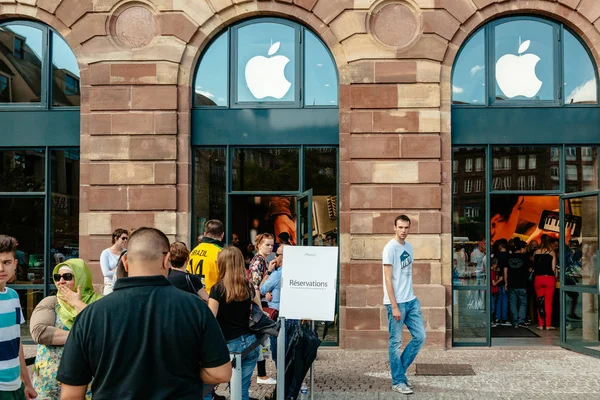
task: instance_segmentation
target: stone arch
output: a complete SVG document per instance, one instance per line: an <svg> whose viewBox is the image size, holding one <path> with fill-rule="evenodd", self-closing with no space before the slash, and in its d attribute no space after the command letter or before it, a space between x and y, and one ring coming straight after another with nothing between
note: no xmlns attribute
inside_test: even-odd
<svg viewBox="0 0 600 400"><path fill-rule="evenodd" d="M182 89L187 88L186 101L182 101L178 106L179 111L183 112L191 107L191 89L194 77L193 73L201 55L213 38L227 27L243 20L255 17L278 17L288 19L301 24L312 30L325 44L332 55L338 71L340 86L344 81L347 62L341 46L341 42L326 21L312 12L318 1L293 1L300 4L290 4L275 2L254 1L247 4L236 5L230 4L226 7L218 10L215 14L202 24L187 43L179 68L178 79L178 85L180 89L180 100L182 100ZM339 6L339 13L344 12L344 6ZM309 5L298 5L307 3ZM222 3L217 1L212 3Z"/></svg>
<svg viewBox="0 0 600 400"><path fill-rule="evenodd" d="M452 68L458 52L467 39L482 26L495 19L511 15L533 14L546 17L562 23L578 35L588 48L596 65L600 65L600 48L597 44L600 40L600 32L594 23L600 16L600 3L596 4L588 0L577 1L559 0L559 2L550 2L542 0L533 0L522 5L515 0L499 3L484 1L475 1L476 4L483 4L464 21L449 42L442 64L442 70L440 87L442 102L442 133L449 134L450 130L451 84Z"/></svg>

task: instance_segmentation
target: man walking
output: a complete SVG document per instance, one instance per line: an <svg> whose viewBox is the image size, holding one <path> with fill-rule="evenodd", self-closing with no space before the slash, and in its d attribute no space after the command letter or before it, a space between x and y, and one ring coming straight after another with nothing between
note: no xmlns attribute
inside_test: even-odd
<svg viewBox="0 0 600 400"><path fill-rule="evenodd" d="M217 257L220 252L224 247L223 241L224 233L223 223L218 220L210 220L205 223L205 230L200 244L194 248L190 254L187 271L193 274L198 275L202 278L206 290L209 295L212 287L216 282L218 278Z"/></svg>
<svg viewBox="0 0 600 400"><path fill-rule="evenodd" d="M203 394L203 384L227 383L232 375L228 349L218 324L209 308L199 297L182 291L171 285L166 278L169 268L169 242L164 233L153 228L140 228L130 235L127 254L123 256L123 264L129 275L117 281L112 294L86 307L77 317L69 334L56 378L62 383L61 400L84 399L88 383L93 379L92 392L94 400L123 399L200 399Z"/></svg>
<svg viewBox="0 0 600 400"><path fill-rule="evenodd" d="M426 336L420 304L413 292L412 281L412 273L413 253L412 246L406 240L410 230L411 220L405 215L400 215L395 218L394 225L395 236L383 249L384 304L388 313L388 327L390 335L388 347L393 391L405 394L413 393L412 386L406 377L406 371L413 362L425 341ZM405 323L413 339L406 346L401 352L402 338L402 330Z"/></svg>

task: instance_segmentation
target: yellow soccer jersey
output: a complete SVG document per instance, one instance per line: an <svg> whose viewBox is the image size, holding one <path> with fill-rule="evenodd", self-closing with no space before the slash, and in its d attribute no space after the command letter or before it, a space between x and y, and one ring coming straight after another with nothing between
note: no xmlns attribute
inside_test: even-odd
<svg viewBox="0 0 600 400"><path fill-rule="evenodd" d="M190 254L187 271L201 277L207 292L210 293L210 290L216 282L218 278L217 257L224 246L223 243L215 239L205 237L202 241Z"/></svg>

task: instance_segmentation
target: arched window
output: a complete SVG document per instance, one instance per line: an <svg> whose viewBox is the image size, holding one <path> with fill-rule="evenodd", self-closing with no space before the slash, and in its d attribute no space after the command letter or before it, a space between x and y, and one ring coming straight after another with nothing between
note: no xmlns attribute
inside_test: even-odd
<svg viewBox="0 0 600 400"><path fill-rule="evenodd" d="M563 25L544 19L532 17L517 17L497 20L481 28L464 44L454 64L452 80L452 105L466 105L491 106L504 104L526 106L563 106L587 104L597 105L598 93L596 69L588 51L581 41Z"/></svg>
<svg viewBox="0 0 600 400"><path fill-rule="evenodd" d="M79 257L79 139L80 71L73 52L61 36L49 26L30 21L10 21L0 25L0 232L14 237L19 241L17 256L18 267L11 285L19 294L24 316L28 322L35 305L47 295L53 286L52 268L63 259ZM29 329L25 329L24 341L29 339Z"/></svg>
<svg viewBox="0 0 600 400"><path fill-rule="evenodd" d="M264 18L249 21L233 26L215 38L205 51L197 68L194 83L194 107L214 106L233 108L256 107L338 107L338 88L337 71L329 51L319 38L309 30L295 23L282 19Z"/></svg>
<svg viewBox="0 0 600 400"><path fill-rule="evenodd" d="M42 24L26 21L15 21L0 25L0 108L9 105L48 107L80 106L80 74L76 59L72 51L61 36L50 28Z"/></svg>

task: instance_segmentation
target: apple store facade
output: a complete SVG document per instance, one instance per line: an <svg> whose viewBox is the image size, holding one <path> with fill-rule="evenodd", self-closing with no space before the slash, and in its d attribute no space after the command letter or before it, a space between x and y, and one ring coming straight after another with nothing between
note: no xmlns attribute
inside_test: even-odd
<svg viewBox="0 0 600 400"><path fill-rule="evenodd" d="M194 248L207 220L216 218L225 222L225 243L239 246L248 262L258 233L271 232L279 243L339 247L335 321L317 321L318 336L327 344L354 349L386 349L389 337L383 294L381 251L393 234L393 220L399 213L410 216L414 290L422 305L429 347L520 345L558 345L594 355L600 345L598 273L600 110L598 102L598 66L600 62L600 2L593 0L416 1L412 0L337 1L325 0L217 0L174 2L152 0L89 2L58 0L50 2L2 2L0 15L0 200L5 202L2 232L19 238L19 268L12 284L18 289L27 321L38 302L55 289L50 273L58 260L79 256L88 261L99 290L104 279L98 262L115 229L154 226ZM547 235L557 256L554 290L545 297L548 329L539 329L535 275L527 285L526 328L509 328L512 316L491 276L498 245L520 238L531 252Z"/></svg>
<svg viewBox="0 0 600 400"><path fill-rule="evenodd" d="M494 20L474 32L462 47L455 60L452 75L452 230L453 234L452 319L452 341L457 346L554 344L592 354L599 355L597 262L598 236L598 125L600 121L598 102L597 67L587 46L565 25L548 19L531 16L515 16ZM550 295L537 287L538 271L527 275L522 284L509 278L508 285L525 289L523 326L514 329L519 299L505 292L504 282L498 279L506 265L494 272L494 265L502 263L502 247L516 253L521 246L513 243L520 241L526 244L525 252L535 264L534 250L546 241L550 240L557 264ZM552 307L543 309L550 314L546 320L538 320L540 296Z"/></svg>

